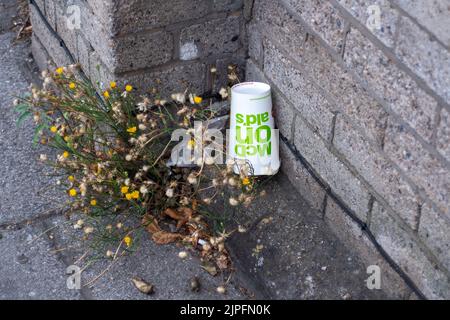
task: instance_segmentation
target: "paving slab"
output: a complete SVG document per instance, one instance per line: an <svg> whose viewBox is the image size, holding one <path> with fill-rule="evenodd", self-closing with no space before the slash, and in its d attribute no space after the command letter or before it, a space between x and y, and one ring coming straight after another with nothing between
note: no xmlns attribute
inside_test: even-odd
<svg viewBox="0 0 450 320"><path fill-rule="evenodd" d="M367 265L351 250L345 247L329 228L297 193L292 192L293 188L285 175L279 174L265 186L266 196L258 198L249 208L235 210L227 220L247 226L247 233L235 233L230 239L228 243L239 270L238 275L247 279L249 283L256 284L255 290L264 298L279 299L387 299L392 298L380 290L369 290L366 285L367 273Z"/></svg>
<svg viewBox="0 0 450 320"><path fill-rule="evenodd" d="M56 179L49 176L52 172L37 161L40 153L49 153L48 149L41 146L34 146L32 140L34 133L34 127L31 118L24 122L21 127L16 126L18 115L14 110L13 103L14 99L27 91L31 77L30 72L26 73L25 66L30 53L29 41L14 42L15 34L11 32L0 34L0 82L2 86L0 93L0 184L1 188L0 197L0 224L8 222L16 222L35 217L41 213L55 207L59 200L52 187L56 184Z"/></svg>
<svg viewBox="0 0 450 320"><path fill-rule="evenodd" d="M76 291L68 289L66 283L67 278L65 265L52 252L53 248L49 242L45 237L39 237L42 233L42 227L31 225L27 225L19 229L7 230L0 230L0 299L18 299L22 300L37 299L81 299L80 293Z"/></svg>
<svg viewBox="0 0 450 320"><path fill-rule="evenodd" d="M201 266L201 262L197 253L182 246L172 245L157 245L151 240L149 235L144 232L141 240L135 249L134 253L118 258L113 264L111 259L106 258L105 252L99 252L92 249L89 241L82 241L83 230L75 230L73 226L79 217L72 217L70 221L62 217L53 217L42 222L46 230L52 230L48 233L54 240L55 248L58 252L59 258L64 261L67 266L74 264L83 269L86 265L90 264L82 273L82 285L86 287L85 295L92 299L128 299L132 300L149 299L247 299L242 284L232 277L228 282L228 275L218 275L214 277L208 274ZM154 294L150 295L143 294L136 289L130 280L134 277L139 277L154 285ZM196 276L200 284L200 289L197 293L191 290L190 282ZM216 288L226 283L227 291L225 295L216 292ZM186 251L189 256L182 260L178 255L180 251ZM104 256L101 260L93 261L93 257Z"/></svg>

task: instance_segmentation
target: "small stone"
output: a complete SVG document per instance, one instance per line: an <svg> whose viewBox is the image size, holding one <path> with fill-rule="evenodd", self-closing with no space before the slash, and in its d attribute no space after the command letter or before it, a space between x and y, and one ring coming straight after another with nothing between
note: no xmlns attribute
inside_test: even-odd
<svg viewBox="0 0 450 320"><path fill-rule="evenodd" d="M22 254L17 257L17 261L21 264L25 264L29 262L29 258L27 257L23 254Z"/></svg>
<svg viewBox="0 0 450 320"><path fill-rule="evenodd" d="M178 257L179 255L179 258L183 259L187 258L188 254L188 253L184 251L180 251L182 252L179 252Z"/></svg>
<svg viewBox="0 0 450 320"><path fill-rule="evenodd" d="M193 277L190 281L190 287L192 291L197 292L200 290L200 286L201 286L198 278L197 277Z"/></svg>
<svg viewBox="0 0 450 320"><path fill-rule="evenodd" d="M345 300L350 300L352 298L351 294L347 293L345 294L341 297Z"/></svg>
<svg viewBox="0 0 450 320"><path fill-rule="evenodd" d="M221 286L217 287L216 291L221 294L225 294L226 292L226 288L224 286Z"/></svg>

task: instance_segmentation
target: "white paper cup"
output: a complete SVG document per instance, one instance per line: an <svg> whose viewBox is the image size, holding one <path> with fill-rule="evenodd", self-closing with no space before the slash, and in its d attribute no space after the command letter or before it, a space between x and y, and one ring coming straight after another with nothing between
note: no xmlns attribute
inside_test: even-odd
<svg viewBox="0 0 450 320"><path fill-rule="evenodd" d="M268 84L257 82L245 82L233 86L231 90L231 103L230 126L228 149L228 157L237 160L238 163L246 162L251 164L252 169L250 173L253 175L272 175L278 172L280 166L279 153L279 139L278 130L275 130L272 114L272 104L271 89ZM235 173L239 173L239 165L235 167Z"/></svg>

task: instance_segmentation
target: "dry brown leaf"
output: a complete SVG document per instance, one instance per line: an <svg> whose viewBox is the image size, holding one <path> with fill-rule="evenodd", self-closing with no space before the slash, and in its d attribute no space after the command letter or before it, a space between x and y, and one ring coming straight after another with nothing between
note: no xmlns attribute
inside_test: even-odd
<svg viewBox="0 0 450 320"><path fill-rule="evenodd" d="M207 271L210 275L215 276L216 276L218 272L217 273L217 268L212 264L208 262L203 265L202 266L203 269Z"/></svg>
<svg viewBox="0 0 450 320"><path fill-rule="evenodd" d="M168 244L176 241L182 238L182 237L180 234L176 233L172 233L161 230L153 234L152 237L153 241L157 244Z"/></svg>
<svg viewBox="0 0 450 320"><path fill-rule="evenodd" d="M145 294L151 294L154 292L154 288L153 285L150 284L142 279L138 277L134 277L131 279L135 287L141 292Z"/></svg>
<svg viewBox="0 0 450 320"><path fill-rule="evenodd" d="M223 270L228 268L228 259L226 255L222 254L216 260L217 266L221 269Z"/></svg>
<svg viewBox="0 0 450 320"><path fill-rule="evenodd" d="M147 231L153 234L157 232L161 231L161 229L158 224L158 222L152 215L148 214L145 214L142 220L142 224L145 226Z"/></svg>
<svg viewBox="0 0 450 320"><path fill-rule="evenodd" d="M186 218L183 215L174 210L170 208L167 208L164 212L164 214L170 217L175 220L180 221L178 220L183 220Z"/></svg>
<svg viewBox="0 0 450 320"><path fill-rule="evenodd" d="M185 207L183 207L176 210L176 211L170 208L166 209L163 213L168 216L177 221L177 229L179 229L191 219L192 219L193 213L192 209Z"/></svg>

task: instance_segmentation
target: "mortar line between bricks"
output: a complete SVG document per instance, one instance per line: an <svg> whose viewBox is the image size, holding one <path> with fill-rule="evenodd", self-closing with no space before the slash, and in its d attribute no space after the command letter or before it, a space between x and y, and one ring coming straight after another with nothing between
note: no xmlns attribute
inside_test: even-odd
<svg viewBox="0 0 450 320"><path fill-rule="evenodd" d="M381 246L363 221L357 217L355 213L336 195L333 192L328 186L324 184L318 176L315 171L307 161L297 150L293 145L282 136L280 137L286 144L291 151L321 187L326 190L326 195L330 197L334 200L347 216L351 218L360 227L362 232L365 233L368 238L372 243L380 254L392 268L395 272L396 271L410 289L414 291L421 299L426 299L425 295L421 291L412 280L386 252Z"/></svg>
<svg viewBox="0 0 450 320"><path fill-rule="evenodd" d="M394 167L401 177L408 183L415 193L417 193L421 200L427 202L436 210L442 214L442 211L429 197L423 189L424 188L418 186L412 181L410 177L406 175L400 167L392 160L390 158L385 151L381 148L382 146L366 135L365 131L359 124L354 122L345 112L338 113L345 118L355 129L360 134L367 140L371 148L375 149L390 165ZM342 104L339 103L318 84L316 82L308 73L305 73L306 78L311 82L332 105L340 106ZM292 63L298 68L302 68L302 63L296 62L277 40L271 40L285 56L289 58ZM341 160L345 160L345 164L349 163L345 156L344 156L339 153L335 154L337 150L334 148L329 150ZM349 168L352 172L356 172L357 177L361 176L356 171L350 163ZM328 142L322 137L318 135L326 143ZM447 216L443 214L445 218L450 220ZM309 126L309 121L305 121ZM402 119L399 123L403 123Z"/></svg>
<svg viewBox="0 0 450 320"><path fill-rule="evenodd" d="M416 224L414 230L418 232L420 225L421 218L422 214L422 208L423 206L420 202L418 205L417 211L418 209L418 214Z"/></svg>
<svg viewBox="0 0 450 320"><path fill-rule="evenodd" d="M334 0L330 0L333 4L340 12L344 17L346 19L351 21L351 25L359 31L382 51L388 58L394 62L397 67L408 75L428 94L433 98L440 104L442 104L450 113L450 104L445 101L445 99L438 94L421 78L405 64L398 58L393 50L385 45L374 35L369 31L355 18L349 13L340 5ZM326 43L323 44L328 47Z"/></svg>
<svg viewBox="0 0 450 320"><path fill-rule="evenodd" d="M350 24L348 21L345 21L344 35L343 39L342 48L340 54L340 55L342 59L344 58L347 42L348 35L351 29Z"/></svg>
<svg viewBox="0 0 450 320"><path fill-rule="evenodd" d="M149 33L152 33L160 31L180 31L185 28L190 27L195 25L209 22L213 20L220 19L226 19L229 15L225 12L220 12L218 13L210 13L203 16L199 18L191 19L179 22L174 23L169 25L160 25L152 27L139 29L136 31L124 33L119 33L111 38L116 39L122 39L131 36L138 35L145 35Z"/></svg>
<svg viewBox="0 0 450 320"><path fill-rule="evenodd" d="M450 169L450 161L448 160L427 142L406 122L396 113L392 109L385 100L381 98L363 81L360 78L353 69L347 67L345 63L338 53L325 42L307 23L292 10L289 5L285 4L285 0L280 0L284 4L286 8L301 25L305 28L307 32L312 34L334 59L334 60L341 68L349 73L352 77L355 80L367 91L372 98L383 107L383 109L406 129L408 133L412 134L428 152L437 159L448 169ZM291 61L299 65L303 65L303 62L299 62L288 53L284 49L282 44L274 39L270 40L275 43L284 50L278 49L278 50L282 51L290 58ZM400 63L394 54L392 59L398 63ZM440 97L438 102L442 101L442 105L447 105ZM375 36L371 35L369 36L381 43ZM319 85L318 85L322 92L327 92ZM311 80L316 83L315 79ZM414 81L417 77L415 75ZM449 110L450 112L450 106L448 106ZM327 93L326 96L330 96Z"/></svg>
<svg viewBox="0 0 450 320"><path fill-rule="evenodd" d="M192 60L181 60L177 59L177 60L173 59L165 63L150 67L142 68L114 73L115 76L119 77L123 77L132 76L144 73L149 73L161 71L172 67L183 66L188 66L194 63L203 63L207 61L213 61L221 59L227 59L232 57L240 48L238 48L235 52L231 53L212 55L208 57L202 57ZM102 64L104 65L104 62L100 59Z"/></svg>
<svg viewBox="0 0 450 320"><path fill-rule="evenodd" d="M435 35L433 33L420 23L418 21L415 17L412 16L406 11L397 4L394 2L390 0L390 4L400 13L399 17L399 19L401 15L405 16L410 19L423 31L427 34L430 38L438 43L448 51L450 51L450 47L444 43Z"/></svg>

